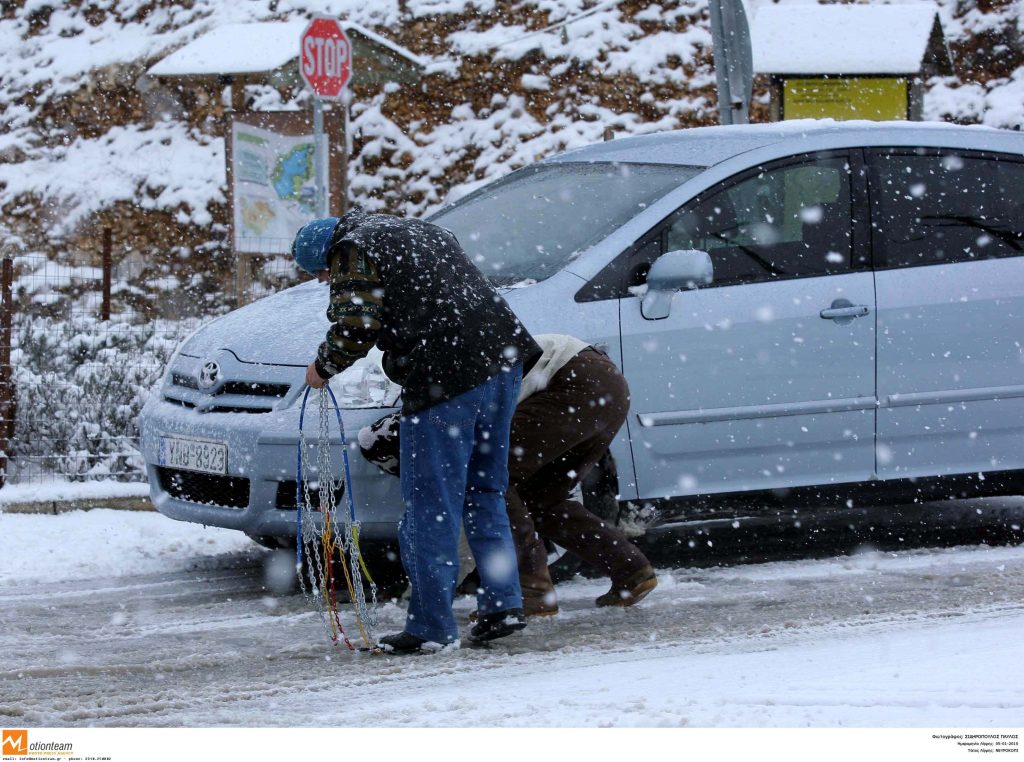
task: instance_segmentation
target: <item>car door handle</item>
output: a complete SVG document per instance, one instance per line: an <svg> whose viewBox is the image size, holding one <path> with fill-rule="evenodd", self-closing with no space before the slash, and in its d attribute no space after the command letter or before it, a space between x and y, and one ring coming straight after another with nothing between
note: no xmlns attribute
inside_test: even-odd
<svg viewBox="0 0 1024 762"><path fill-rule="evenodd" d="M838 321L847 322L855 318L866 316L870 311L868 306L864 305L855 305L845 299L836 299L829 308L824 309L819 312L821 318Z"/></svg>

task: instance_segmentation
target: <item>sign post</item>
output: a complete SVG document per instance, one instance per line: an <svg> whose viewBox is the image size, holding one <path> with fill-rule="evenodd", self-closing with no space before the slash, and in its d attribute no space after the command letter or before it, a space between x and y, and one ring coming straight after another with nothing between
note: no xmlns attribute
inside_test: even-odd
<svg viewBox="0 0 1024 762"><path fill-rule="evenodd" d="M330 17L318 16L313 19L302 34L300 41L300 73L307 86L314 92L314 133L316 185L316 206L318 216L327 216L327 198L322 169L326 148L324 143L323 116L323 99L340 100L352 75L351 43L338 21Z"/></svg>
<svg viewBox="0 0 1024 762"><path fill-rule="evenodd" d="M742 0L710 0L709 4L720 115L720 124L747 124L749 120L749 106L752 92L753 62L750 32Z"/></svg>

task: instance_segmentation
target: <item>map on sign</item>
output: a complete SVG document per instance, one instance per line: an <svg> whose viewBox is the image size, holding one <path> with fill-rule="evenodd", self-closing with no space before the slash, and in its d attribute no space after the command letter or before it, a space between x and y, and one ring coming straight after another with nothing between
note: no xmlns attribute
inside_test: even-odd
<svg viewBox="0 0 1024 762"><path fill-rule="evenodd" d="M247 124L235 122L232 131L232 150L235 250L253 253L278 253L286 250L298 228L316 215L315 151L312 135L295 136L283 135ZM326 161L322 172L327 179Z"/></svg>

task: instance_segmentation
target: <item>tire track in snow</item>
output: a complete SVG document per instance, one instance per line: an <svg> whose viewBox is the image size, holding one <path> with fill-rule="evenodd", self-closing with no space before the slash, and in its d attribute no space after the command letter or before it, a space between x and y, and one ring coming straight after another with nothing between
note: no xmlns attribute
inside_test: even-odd
<svg viewBox="0 0 1024 762"><path fill-rule="evenodd" d="M0 647L6 655L0 678L0 718L40 726L225 724L294 725L386 723L389 701L428 696L440 686L487 686L501 691L503 676L566 677L603 665L629 665L689 655L760 653L794 645L940 625L955 619L970 623L1021 615L1024 598L1024 549L976 549L767 564L756 567L659 571L663 584L642 606L628 610L594 610L592 600L605 585L584 579L559 587L564 613L553 620L534 621L523 634L491 649L470 649L435 657L386 658L349 654L328 646L321 624L300 595L272 596L263 588L260 570L237 568L133 579L80 581L56 605L24 585L4 590L6 619ZM403 610L391 604L383 609L383 631L401 626ZM460 600L458 610L463 618L472 604Z"/></svg>

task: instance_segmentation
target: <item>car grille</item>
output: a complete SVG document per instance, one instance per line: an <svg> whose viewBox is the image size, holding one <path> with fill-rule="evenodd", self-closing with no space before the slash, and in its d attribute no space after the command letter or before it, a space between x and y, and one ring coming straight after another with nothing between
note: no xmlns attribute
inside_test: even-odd
<svg viewBox="0 0 1024 762"><path fill-rule="evenodd" d="M288 384L245 382L234 381L225 383L216 394L225 394L280 398L284 397L290 388Z"/></svg>
<svg viewBox="0 0 1024 762"><path fill-rule="evenodd" d="M296 510L298 506L296 502L296 486L297 482L294 480L286 480L278 483L276 498L276 508L282 510ZM344 495L344 482L335 491L335 505L341 505ZM311 497L314 511L320 509L318 492L315 490L311 490Z"/></svg>
<svg viewBox="0 0 1024 762"><path fill-rule="evenodd" d="M175 385L194 390L198 390L198 382L193 378L187 375L178 373L172 373L172 383Z"/></svg>
<svg viewBox="0 0 1024 762"><path fill-rule="evenodd" d="M249 414L270 412L273 408L259 408L221 405L216 405L208 408L204 408L201 412L214 413L242 413Z"/></svg>
<svg viewBox="0 0 1024 762"><path fill-rule="evenodd" d="M160 487L173 497L189 502L233 508L247 508L251 494L249 480L245 478L206 474L171 468L157 467Z"/></svg>
<svg viewBox="0 0 1024 762"><path fill-rule="evenodd" d="M200 412L237 413L253 414L271 412L276 401L286 396L290 388L289 384L259 382L237 381L226 382L206 398L213 399L222 396L230 396L231 400L221 404L206 405L196 401L196 392L201 392L195 379L185 374L173 373L170 386L164 390L163 400L192 409L198 408ZM236 404L243 400L246 404ZM189 390L184 393L178 390Z"/></svg>

